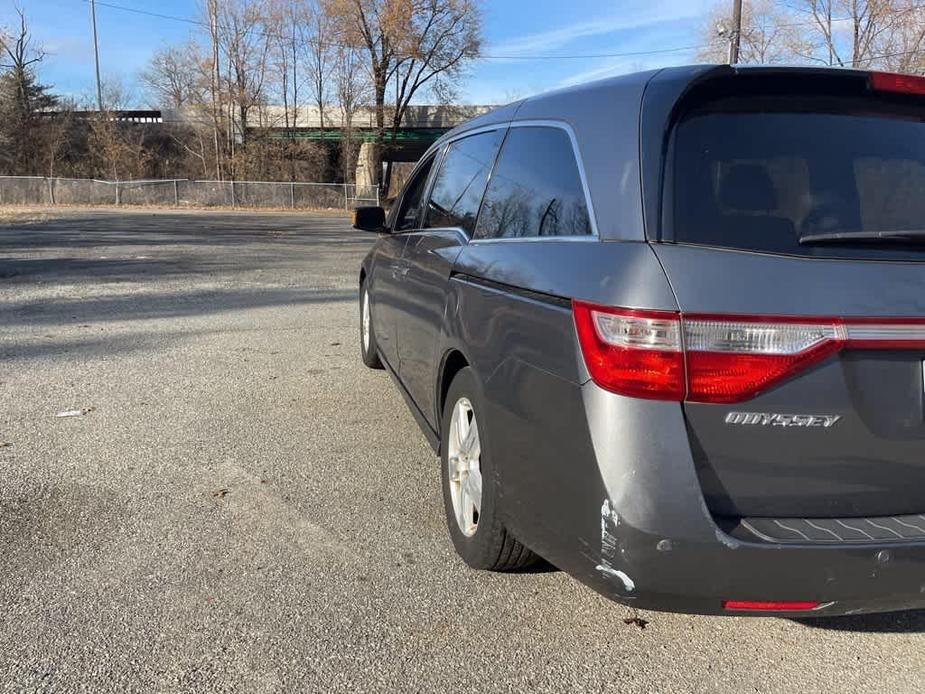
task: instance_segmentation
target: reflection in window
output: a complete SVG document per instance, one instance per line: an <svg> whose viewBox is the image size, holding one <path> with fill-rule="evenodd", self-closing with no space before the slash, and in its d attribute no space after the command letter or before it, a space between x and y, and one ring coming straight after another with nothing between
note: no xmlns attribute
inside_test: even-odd
<svg viewBox="0 0 925 694"><path fill-rule="evenodd" d="M433 163L433 157L428 161L419 167L413 179L408 185L402 200L400 209L396 219L395 231L416 229L425 185Z"/></svg>
<svg viewBox="0 0 925 694"><path fill-rule="evenodd" d="M456 141L449 146L435 181L427 211L424 228L437 228L454 227L463 229L469 236L473 232L486 182L504 133L502 129L478 134Z"/></svg>
<svg viewBox="0 0 925 694"><path fill-rule="evenodd" d="M476 238L507 238L591 235L590 217L586 204L585 195L570 138L563 129L548 127L518 127L510 130L489 183L475 235Z"/></svg>

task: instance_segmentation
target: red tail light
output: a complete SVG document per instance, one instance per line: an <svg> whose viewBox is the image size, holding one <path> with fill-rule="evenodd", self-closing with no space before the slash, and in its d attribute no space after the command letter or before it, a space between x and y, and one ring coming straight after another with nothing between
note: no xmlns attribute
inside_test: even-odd
<svg viewBox="0 0 925 694"><path fill-rule="evenodd" d="M813 610L819 607L820 603L811 601L751 601L725 600L722 604L724 609L734 611L773 611L777 612L796 611L808 611Z"/></svg>
<svg viewBox="0 0 925 694"><path fill-rule="evenodd" d="M893 73L879 72L873 72L870 76L870 84L871 88L877 91L882 91L920 95L925 95L925 78L919 76Z"/></svg>
<svg viewBox="0 0 925 694"><path fill-rule="evenodd" d="M718 403L738 402L753 397L773 384L785 379L840 350L838 327L834 322L811 323L805 320L776 320L758 317L685 316L683 321L687 360L688 400Z"/></svg>
<svg viewBox="0 0 925 694"><path fill-rule="evenodd" d="M573 306L577 332L587 367L592 379L603 388L628 396L656 399L716 403L739 402L753 397L775 384L846 348L863 349L925 349L925 321L918 319L859 319L848 322L837 318L781 318L686 314L658 311L642 311L598 306L575 301Z"/></svg>
<svg viewBox="0 0 925 694"><path fill-rule="evenodd" d="M575 302L573 306L577 331L587 367L594 381L604 388L625 395L649 399L680 400L684 399L684 367L678 315L671 312L621 310Z"/></svg>

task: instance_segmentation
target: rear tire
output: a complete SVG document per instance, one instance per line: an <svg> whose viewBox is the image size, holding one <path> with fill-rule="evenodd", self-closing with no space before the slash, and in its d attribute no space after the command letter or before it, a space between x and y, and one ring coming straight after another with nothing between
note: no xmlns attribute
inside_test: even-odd
<svg viewBox="0 0 925 694"><path fill-rule="evenodd" d="M484 431L486 423L481 388L471 369L467 366L456 374L447 394L442 420L441 451L442 485L448 530L455 549L466 564L473 568L496 571L509 571L521 569L535 562L536 555L513 537L500 520L498 505L498 490L491 452L486 449Z"/></svg>
<svg viewBox="0 0 925 694"><path fill-rule="evenodd" d="M360 336L361 356L364 364L368 367L374 369L382 369L383 365L378 354L378 347L373 327L369 297L365 281L360 286Z"/></svg>

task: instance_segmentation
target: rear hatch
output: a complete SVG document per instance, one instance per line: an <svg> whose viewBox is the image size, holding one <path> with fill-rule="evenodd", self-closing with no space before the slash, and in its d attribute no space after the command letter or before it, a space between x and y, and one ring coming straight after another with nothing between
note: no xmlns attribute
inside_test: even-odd
<svg viewBox="0 0 925 694"><path fill-rule="evenodd" d="M661 224L653 245L675 291L683 315L688 363L688 400L684 405L690 440L708 506L716 516L732 518L836 518L905 516L925 513L925 129L925 80L852 72L780 72L726 76L697 87L682 101L667 141ZM692 365L699 359L724 378L696 384Z"/></svg>

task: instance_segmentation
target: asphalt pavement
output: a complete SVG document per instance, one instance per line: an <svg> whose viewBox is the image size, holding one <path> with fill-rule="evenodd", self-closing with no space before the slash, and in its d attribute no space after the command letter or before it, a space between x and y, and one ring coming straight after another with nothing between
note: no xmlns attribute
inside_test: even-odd
<svg viewBox="0 0 925 694"><path fill-rule="evenodd" d="M0 691L84 692L397 692L920 692L925 684L925 611L814 622L638 613L606 600L552 567L512 576L469 571L454 554L445 531L437 463L386 373L364 369L358 354L356 287L359 263L374 238L349 229L343 217L287 214L59 211L47 220L0 225Z"/></svg>

